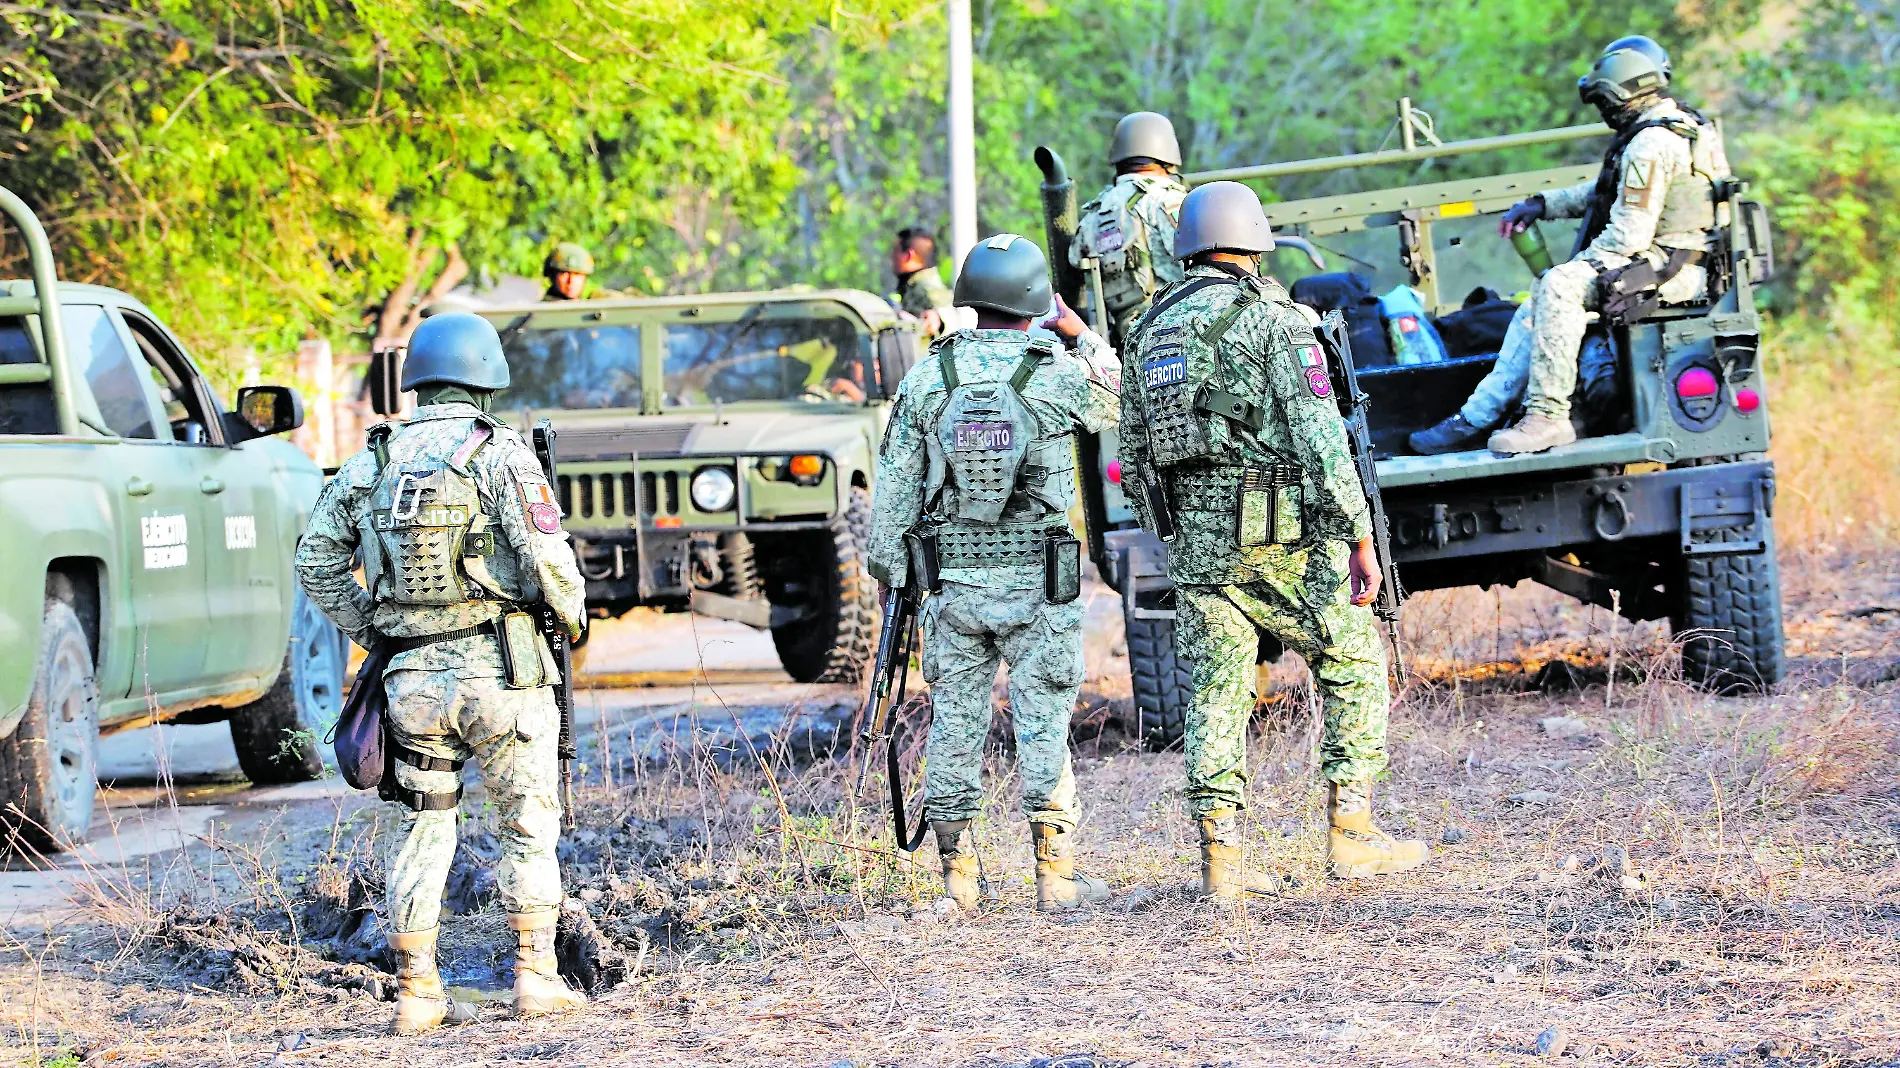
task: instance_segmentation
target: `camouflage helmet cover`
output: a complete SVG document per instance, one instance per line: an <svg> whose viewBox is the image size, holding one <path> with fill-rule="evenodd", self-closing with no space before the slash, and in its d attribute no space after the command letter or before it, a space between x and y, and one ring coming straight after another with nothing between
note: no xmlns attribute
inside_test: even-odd
<svg viewBox="0 0 1900 1068"><path fill-rule="evenodd" d="M1109 152L1109 160L1112 165L1134 157L1146 157L1170 166L1180 166L1182 155L1172 123L1165 115L1152 112L1136 112L1123 117L1115 127Z"/></svg>
<svg viewBox="0 0 1900 1068"><path fill-rule="evenodd" d="M1183 200L1174 245L1175 258L1183 260L1203 252L1213 251L1263 253L1275 248L1271 225L1255 192L1244 184L1228 181L1217 181L1196 187Z"/></svg>
<svg viewBox="0 0 1900 1068"><path fill-rule="evenodd" d="M563 272L590 275L594 273L595 265L591 254L581 245L570 242L562 242L551 251L544 262L544 274L550 275Z"/></svg>
<svg viewBox="0 0 1900 1068"><path fill-rule="evenodd" d="M487 320L468 312L448 312L427 317L411 336L402 367L400 389L410 391L429 385L459 385L472 390L493 392L507 388L511 381L509 368L498 332Z"/></svg>
<svg viewBox="0 0 1900 1068"><path fill-rule="evenodd" d="M966 256L954 286L954 304L959 307L981 308L1026 318L1042 316L1052 309L1054 300L1047 261L1041 249L1032 241L1019 235L1003 233L979 242Z"/></svg>

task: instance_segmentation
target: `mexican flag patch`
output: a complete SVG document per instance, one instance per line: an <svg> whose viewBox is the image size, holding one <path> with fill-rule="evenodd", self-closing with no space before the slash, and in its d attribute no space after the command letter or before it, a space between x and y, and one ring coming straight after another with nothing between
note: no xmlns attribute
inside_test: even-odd
<svg viewBox="0 0 1900 1068"><path fill-rule="evenodd" d="M1323 353L1319 345L1311 344L1296 347L1296 352L1300 361L1309 389L1316 398L1323 398L1330 396L1332 389Z"/></svg>

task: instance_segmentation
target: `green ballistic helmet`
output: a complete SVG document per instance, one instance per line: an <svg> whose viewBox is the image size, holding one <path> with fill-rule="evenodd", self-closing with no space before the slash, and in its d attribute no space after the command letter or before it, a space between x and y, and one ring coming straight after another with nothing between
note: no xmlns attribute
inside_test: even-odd
<svg viewBox="0 0 1900 1068"><path fill-rule="evenodd" d="M1589 73L1578 80L1578 92L1582 102L1603 107L1623 107L1636 98L1660 92L1668 86L1670 80L1665 54L1659 62L1657 54L1638 47L1624 47L1606 53L1597 60Z"/></svg>
<svg viewBox="0 0 1900 1068"><path fill-rule="evenodd" d="M1182 202L1174 247L1175 259L1183 260L1200 253L1214 251L1259 254L1276 248L1271 226L1256 192L1239 182L1217 181L1195 187Z"/></svg>
<svg viewBox="0 0 1900 1068"><path fill-rule="evenodd" d="M544 263L544 274L549 275L564 272L591 275L595 268L593 257L583 246L570 242L564 242L557 245L549 254Z"/></svg>
<svg viewBox="0 0 1900 1068"><path fill-rule="evenodd" d="M411 391L427 385L459 385L471 390L492 392L506 389L511 381L509 368L498 332L487 320L469 312L449 312L424 318L411 337L402 366L400 390Z"/></svg>
<svg viewBox="0 0 1900 1068"><path fill-rule="evenodd" d="M1670 57L1664 48L1652 38L1644 35L1631 35L1617 39L1605 47L1602 54L1606 56L1613 52L1626 49L1637 51L1650 57L1666 77L1672 77L1672 67Z"/></svg>
<svg viewBox="0 0 1900 1068"><path fill-rule="evenodd" d="M1109 162L1114 165L1130 158L1145 157L1170 166L1180 166L1182 159L1182 153L1171 121L1164 115L1152 112L1136 112L1123 117L1115 127L1109 152Z"/></svg>
<svg viewBox="0 0 1900 1068"><path fill-rule="evenodd" d="M1041 249L1032 241L1019 235L1003 233L979 242L966 256L954 287L954 304L959 307L981 308L1025 318L1034 318L1048 314L1055 304L1047 261Z"/></svg>

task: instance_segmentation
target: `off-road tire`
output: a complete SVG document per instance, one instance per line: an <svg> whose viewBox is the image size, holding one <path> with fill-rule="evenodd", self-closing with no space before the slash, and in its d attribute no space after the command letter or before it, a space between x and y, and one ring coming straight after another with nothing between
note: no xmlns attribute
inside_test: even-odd
<svg viewBox="0 0 1900 1068"><path fill-rule="evenodd" d="M811 615L772 630L773 640L784 668L796 681L855 684L864 680L879 623L876 584L864 563L871 530L871 495L867 489L852 487L845 512L832 520L827 529L828 551L822 548L810 566L824 571L824 581L814 581L819 593Z"/></svg>
<svg viewBox="0 0 1900 1068"><path fill-rule="evenodd" d="M1758 554L1707 555L1684 557L1680 605L1672 621L1681 644L1684 679L1704 690L1721 694L1756 693L1769 689L1781 680L1784 668L1784 640L1776 549L1771 532L1766 550Z"/></svg>
<svg viewBox="0 0 1900 1068"><path fill-rule="evenodd" d="M278 784L311 781L324 775L323 742L340 709L348 648L340 634L299 589L294 593L293 620L284 665L271 689L262 698L233 712L228 722L241 769L254 784Z"/></svg>
<svg viewBox="0 0 1900 1068"><path fill-rule="evenodd" d="M39 657L26 714L9 738L0 739L0 847L0 855L24 848L33 852L61 852L86 840L95 804L98 738L97 693L92 652L76 612L64 601L49 598L44 604Z"/></svg>
<svg viewBox="0 0 1900 1068"><path fill-rule="evenodd" d="M1177 656L1175 645L1175 621L1172 617L1138 618L1128 611L1124 602L1124 620L1133 695L1141 736L1148 748L1164 751L1181 743L1185 734L1185 718L1193 693L1191 664Z"/></svg>

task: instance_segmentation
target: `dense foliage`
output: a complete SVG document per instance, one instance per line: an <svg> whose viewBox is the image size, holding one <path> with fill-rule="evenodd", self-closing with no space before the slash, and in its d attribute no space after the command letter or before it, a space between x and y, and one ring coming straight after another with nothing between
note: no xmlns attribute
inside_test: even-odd
<svg viewBox="0 0 1900 1068"><path fill-rule="evenodd" d="M1 181L45 213L69 276L123 286L153 302L215 360L250 349L271 360L310 332L362 349L392 292L399 312L436 276L531 274L553 240L576 239L595 250L604 283L647 292L810 283L886 288L881 252L896 225L945 226L942 6L930 0L878 0L855 6L796 0L680 4L671 0L272 0L68 0L0 4ZM1647 31L1673 43L1688 96L1722 95L1733 118L1762 117L1743 154L1775 204L1791 258L1790 295L1880 310L1892 241L1895 155L1894 5L1876 0L1818 0L1796 25L1730 63L1724 42L1752 24L1753 0L1694 5L1648 0L1570 6L1520 0L1273 4L1250 0L990 0L977 4L980 225L1036 233L1033 145L1057 147L1087 187L1107 177L1099 154L1115 117L1140 106L1174 115L1193 168L1378 148L1392 136L1393 102L1405 95L1433 116L1447 140L1589 120L1573 93L1575 75L1607 38ZM1423 180L1498 163L1490 158L1286 183L1267 196L1307 195L1357 180ZM1563 150L1543 150L1509 162L1545 165Z"/></svg>

